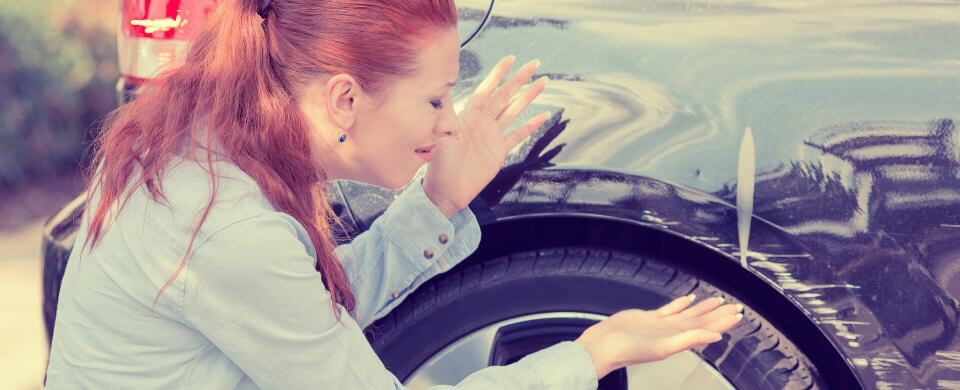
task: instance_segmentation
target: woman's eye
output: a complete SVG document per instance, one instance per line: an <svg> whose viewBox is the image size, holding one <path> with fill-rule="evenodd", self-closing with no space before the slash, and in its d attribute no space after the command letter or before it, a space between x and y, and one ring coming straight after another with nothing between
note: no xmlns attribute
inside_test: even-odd
<svg viewBox="0 0 960 390"><path fill-rule="evenodd" d="M442 101L438 99L435 99L430 102L433 107L438 110L443 108L444 107Z"/></svg>

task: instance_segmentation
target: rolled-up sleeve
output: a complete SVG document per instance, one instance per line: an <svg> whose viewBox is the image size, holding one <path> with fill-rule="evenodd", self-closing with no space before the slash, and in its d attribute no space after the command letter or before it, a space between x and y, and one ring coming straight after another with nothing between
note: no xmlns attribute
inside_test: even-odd
<svg viewBox="0 0 960 390"><path fill-rule="evenodd" d="M462 261L475 251L481 239L481 231L476 217L469 208L462 209L448 219L426 195L422 186L422 178L417 178L412 184L406 187L371 225L369 229L356 236L350 243L339 245L334 253L344 266L357 301L357 321L364 327L387 314L420 285L431 277L443 272Z"/></svg>
<svg viewBox="0 0 960 390"><path fill-rule="evenodd" d="M384 366L364 336L357 322L339 305L335 306L341 316L341 323L335 318L330 294L314 266L314 259L298 236L297 221L281 213L268 213L236 222L210 236L194 253L186 269L182 302L184 323L196 329L235 363L262 389L330 388L363 389L406 388ZM434 387L434 389L596 389L597 382L592 360L578 344L564 341L530 355L510 365L484 368L473 373L456 385Z"/></svg>

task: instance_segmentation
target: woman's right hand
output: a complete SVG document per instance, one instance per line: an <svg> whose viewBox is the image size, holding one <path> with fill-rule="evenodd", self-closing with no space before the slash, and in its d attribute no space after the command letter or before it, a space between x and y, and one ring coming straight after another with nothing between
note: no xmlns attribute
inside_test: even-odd
<svg viewBox="0 0 960 390"><path fill-rule="evenodd" d="M489 184L502 168L509 152L543 125L549 118L549 113L542 113L528 120L507 134L502 134L526 108L546 87L548 76L542 76L532 83L527 84L538 69L539 61L535 60L525 64L507 81L501 84L511 67L515 57L511 55L501 59L476 89L460 112L456 114L461 126L454 135L438 137L433 152L433 156L422 184L427 195L445 215L449 216L464 208ZM529 86L521 92L523 85Z"/></svg>
<svg viewBox="0 0 960 390"><path fill-rule="evenodd" d="M628 309L617 312L606 319L587 328L575 342L584 347L596 365L598 379L617 369L639 363L662 360L674 354L697 346L719 341L722 333L730 329L742 319L743 305L723 304L723 298L717 297L706 299L691 308L695 295L688 295L677 299L655 310Z"/></svg>

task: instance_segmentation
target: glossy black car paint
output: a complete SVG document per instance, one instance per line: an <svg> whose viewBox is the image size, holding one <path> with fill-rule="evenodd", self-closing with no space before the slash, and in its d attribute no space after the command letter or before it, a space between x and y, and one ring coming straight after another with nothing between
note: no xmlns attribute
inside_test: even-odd
<svg viewBox="0 0 960 390"><path fill-rule="evenodd" d="M461 74L455 100L462 103L499 58L508 54L543 60L540 71L552 78L546 90L516 123L547 108L556 114L530 141L511 155L503 171L471 205L484 226L484 240L477 256L564 237L619 245L677 247L680 261L740 289L789 329L807 331L793 336L828 345L835 353L809 346L823 373L854 371L861 386L872 388L960 388L960 335L957 330L960 289L960 136L955 120L960 116L960 7L955 3L913 3L861 2L856 4L751 2L587 1L497 0L482 30L461 52ZM338 182L332 196L344 219L362 231L389 203L394 193L351 182ZM45 278L54 278L58 260L71 246L70 207L47 223ZM740 263L742 229L737 224L738 183L754 182L753 205L746 264ZM755 152L740 147L748 127L754 136ZM750 160L755 160L755 175L738 174ZM58 281L46 280L48 295ZM570 232L598 235L591 240Z"/></svg>

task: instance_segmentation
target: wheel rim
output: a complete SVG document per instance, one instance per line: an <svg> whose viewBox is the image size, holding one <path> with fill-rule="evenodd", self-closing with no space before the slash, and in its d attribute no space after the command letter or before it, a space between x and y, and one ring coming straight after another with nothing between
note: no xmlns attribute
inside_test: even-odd
<svg viewBox="0 0 960 390"><path fill-rule="evenodd" d="M508 364L518 359L520 354L530 353L557 342L571 339L589 324L602 320L608 316L589 313L573 312L551 312L516 317L495 323L473 332L443 348L414 370L404 384L412 389L423 389L440 384L453 385L472 373L493 363L497 364ZM600 381L599 389L681 389L726 390L735 388L715 368L695 353L688 351L674 355L662 361L635 365L610 373Z"/></svg>

